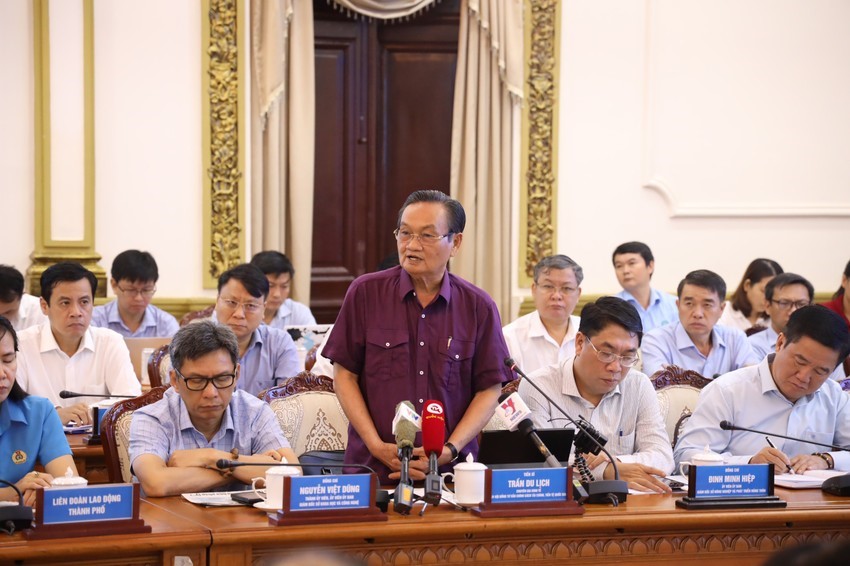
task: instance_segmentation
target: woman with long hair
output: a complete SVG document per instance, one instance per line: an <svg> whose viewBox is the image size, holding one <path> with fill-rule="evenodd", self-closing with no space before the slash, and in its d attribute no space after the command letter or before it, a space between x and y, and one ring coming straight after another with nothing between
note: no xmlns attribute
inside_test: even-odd
<svg viewBox="0 0 850 566"><path fill-rule="evenodd" d="M850 329L850 261L848 261L841 278L841 284L830 302L821 303L825 306L842 316Z"/></svg>
<svg viewBox="0 0 850 566"><path fill-rule="evenodd" d="M24 495L25 504L31 506L35 503L36 489L50 486L54 476L63 476L68 468L77 476L77 471L58 414L49 400L27 394L16 381L18 341L16 333L11 323L6 317L0 316L0 478L14 484ZM5 484L0 484L0 500L18 501L17 493ZM41 472L35 470L37 462L41 464L45 471Z"/></svg>
<svg viewBox="0 0 850 566"><path fill-rule="evenodd" d="M767 327L769 320L765 313L767 305L764 290L767 284L774 276L783 273L782 267L775 261L763 258L759 258L752 261L748 266L740 282L731 299L726 304L718 324L735 327L745 331L754 326Z"/></svg>

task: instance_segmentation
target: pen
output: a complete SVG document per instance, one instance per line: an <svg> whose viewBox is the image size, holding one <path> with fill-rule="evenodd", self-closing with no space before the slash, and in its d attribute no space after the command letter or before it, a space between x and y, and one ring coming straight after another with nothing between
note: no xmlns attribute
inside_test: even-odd
<svg viewBox="0 0 850 566"><path fill-rule="evenodd" d="M776 447L769 436L765 436L765 439L768 445L772 448L776 449ZM795 474L795 472L791 466L789 464L788 469L788 473L793 474Z"/></svg>

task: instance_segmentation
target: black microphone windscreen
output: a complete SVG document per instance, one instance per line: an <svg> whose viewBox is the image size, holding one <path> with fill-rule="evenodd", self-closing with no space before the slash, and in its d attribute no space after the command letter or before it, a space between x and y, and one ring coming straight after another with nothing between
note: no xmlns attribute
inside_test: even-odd
<svg viewBox="0 0 850 566"><path fill-rule="evenodd" d="M527 418L518 423L517 427L521 432L527 436L532 432L534 432L534 427L532 421Z"/></svg>
<svg viewBox="0 0 850 566"><path fill-rule="evenodd" d="M234 462L230 460L226 459L219 459L216 463L216 467L220 469L223 469L232 468Z"/></svg>
<svg viewBox="0 0 850 566"><path fill-rule="evenodd" d="M724 430L732 430L734 426L733 424L726 420L724 420L719 423L720 428Z"/></svg>
<svg viewBox="0 0 850 566"><path fill-rule="evenodd" d="M59 392L59 397L63 399L65 399L70 398L74 396L74 394L66 390L63 390Z"/></svg>
<svg viewBox="0 0 850 566"><path fill-rule="evenodd" d="M509 357L505 358L504 363L507 367L511 368L515 365L515 361L512 357Z"/></svg>

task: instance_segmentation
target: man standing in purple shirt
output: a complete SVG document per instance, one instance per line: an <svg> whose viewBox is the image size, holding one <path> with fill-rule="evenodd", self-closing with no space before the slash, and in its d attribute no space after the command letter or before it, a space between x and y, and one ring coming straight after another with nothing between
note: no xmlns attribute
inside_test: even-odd
<svg viewBox="0 0 850 566"><path fill-rule="evenodd" d="M508 354L496 305L484 291L447 271L447 262L459 251L466 215L460 203L439 191L425 190L411 193L400 210L396 235L400 266L360 277L351 284L323 354L334 362L335 391L350 422L345 462L374 466L383 482L399 477L400 463L391 427L397 403L408 399L421 414L425 400L439 400L444 404L448 439L438 460L441 467L468 453L478 454L476 437L492 415L503 384L513 378L503 363ZM411 479L423 479L428 465L421 446L416 446L411 464Z"/></svg>

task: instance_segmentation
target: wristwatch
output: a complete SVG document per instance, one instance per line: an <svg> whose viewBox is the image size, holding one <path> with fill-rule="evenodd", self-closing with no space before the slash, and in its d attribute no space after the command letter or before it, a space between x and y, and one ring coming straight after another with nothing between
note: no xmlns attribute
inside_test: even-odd
<svg viewBox="0 0 850 566"><path fill-rule="evenodd" d="M813 453L812 455L822 458L827 464L827 469L834 470L834 461L832 457L829 453L822 453Z"/></svg>
<svg viewBox="0 0 850 566"><path fill-rule="evenodd" d="M455 461L458 459L459 453L458 449L450 442L446 442L445 445L450 450L451 454L451 458L450 463Z"/></svg>

